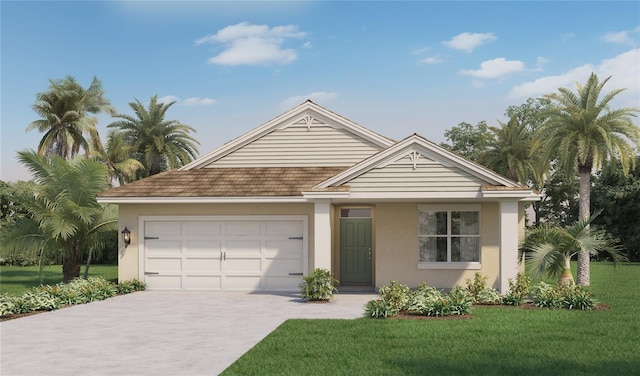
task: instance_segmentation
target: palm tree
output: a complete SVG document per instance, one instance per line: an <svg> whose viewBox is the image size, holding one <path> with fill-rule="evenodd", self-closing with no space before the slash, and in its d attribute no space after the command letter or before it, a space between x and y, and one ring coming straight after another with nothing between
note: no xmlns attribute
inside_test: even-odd
<svg viewBox="0 0 640 376"><path fill-rule="evenodd" d="M157 95L151 98L148 109L137 99L129 104L136 116L118 114L113 117L124 119L108 125L109 128L117 128L123 133L124 141L127 145L132 145L139 161L144 165L144 176L150 176L171 169L181 167L191 162L198 154L197 146L199 142L188 133L195 132L195 129L176 120L164 120L167 111L176 101L165 104L157 102Z"/></svg>
<svg viewBox="0 0 640 376"><path fill-rule="evenodd" d="M116 113L115 109L105 97L101 82L95 76L90 86L85 90L71 75L63 79L50 80L49 90L37 94L37 98L32 108L41 118L28 125L27 130L37 129L44 134L38 146L38 155L55 155L65 158L70 158L77 154L82 147L88 152L90 148L91 140L99 139L97 128L97 118L88 115L102 112L112 115Z"/></svg>
<svg viewBox="0 0 640 376"><path fill-rule="evenodd" d="M93 148L93 154L95 158L105 164L109 170L109 176L108 180L111 184L115 179L121 185L134 181L139 170L144 168L141 162L132 157L136 153L133 153L133 147L124 143L124 138L122 134L116 130L112 130L108 132L106 149L100 143L96 143Z"/></svg>
<svg viewBox="0 0 640 376"><path fill-rule="evenodd" d="M117 227L118 221L117 208L113 206L103 206L97 203L96 195L107 188L107 168L99 162L92 159L78 157L67 160L57 156L45 157L31 151L18 152L18 159L30 170L36 183L34 191L23 192L22 202L28 214L3 233L3 246L15 251L29 252L41 255L55 253L62 253L63 265L63 281L67 282L79 276L80 268L79 260L81 252L88 251L90 256L92 251L103 246L107 236L117 236Z"/></svg>
<svg viewBox="0 0 640 376"><path fill-rule="evenodd" d="M528 234L523 249L528 252L527 262L529 268L533 273L534 277L545 274L558 279L558 283L566 286L574 284L574 280L570 267L570 262L573 257L581 252L585 252L591 256L606 253L612 258L616 265L625 260L620 247L608 237L604 231L596 231L589 228L596 215L587 220L581 220L570 226L564 227L551 226L547 222L535 228Z"/></svg>
<svg viewBox="0 0 640 376"><path fill-rule="evenodd" d="M609 158L619 158L626 175L630 165L635 163L633 144L637 146L640 141L640 129L633 123L632 118L639 109L635 108L623 108L612 110L609 103L624 89L616 89L606 94L599 100L603 87L611 77L599 82L598 77L592 73L585 86L578 83L576 93L566 88L560 88L558 93L554 93L547 96L554 104L548 109L546 121L542 124L538 138L544 146L548 157L555 154L568 172L577 165L579 173L579 217L583 222L590 218L590 179L593 168L599 169L603 161ZM577 281L579 285L590 285L589 264L589 252L580 251L578 257L578 276Z"/></svg>
<svg viewBox="0 0 640 376"><path fill-rule="evenodd" d="M539 166L541 159L536 154L532 154L533 146L532 139L532 134L525 124L520 122L516 116L512 116L507 124L498 121L500 127L488 127L491 137L488 142L487 151L481 154L478 161L482 164L512 180L525 184L531 183L534 181L538 181L537 174L541 170Z"/></svg>

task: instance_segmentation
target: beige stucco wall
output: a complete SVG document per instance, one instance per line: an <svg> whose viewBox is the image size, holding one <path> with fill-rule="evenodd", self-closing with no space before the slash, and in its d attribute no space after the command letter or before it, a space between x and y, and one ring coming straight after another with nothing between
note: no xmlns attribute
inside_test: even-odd
<svg viewBox="0 0 640 376"><path fill-rule="evenodd" d="M309 270L313 269L314 243L313 227L314 223L314 204L295 203L291 204L123 204L119 205L119 225L121 230L126 226L131 232L131 244L125 248L121 242L118 260L118 280L126 280L144 277L139 275L139 252L138 243L141 232L139 226L139 216L200 216L233 215L243 216L254 215L306 215L308 219Z"/></svg>
<svg viewBox="0 0 640 376"><path fill-rule="evenodd" d="M411 287L415 287L423 282L435 287L448 288L458 285L464 285L466 279L473 279L475 273L480 272L488 277L488 285L498 289L499 277L499 208L498 203L481 203L481 270L423 269L418 269L418 238L418 203L382 203L376 205L375 218L375 287L387 284L394 279Z"/></svg>

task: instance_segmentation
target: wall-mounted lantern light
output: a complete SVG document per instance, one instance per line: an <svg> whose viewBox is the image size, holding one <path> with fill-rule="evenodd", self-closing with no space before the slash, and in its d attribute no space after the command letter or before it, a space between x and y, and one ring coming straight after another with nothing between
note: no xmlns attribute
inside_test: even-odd
<svg viewBox="0 0 640 376"><path fill-rule="evenodd" d="M131 244L131 238L130 236L131 234L130 230L126 227L121 231L122 237L122 239L125 245L125 247Z"/></svg>

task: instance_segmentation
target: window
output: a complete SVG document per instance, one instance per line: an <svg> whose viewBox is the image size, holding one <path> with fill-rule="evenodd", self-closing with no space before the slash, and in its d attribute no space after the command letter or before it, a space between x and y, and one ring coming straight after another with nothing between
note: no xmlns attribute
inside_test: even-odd
<svg viewBox="0 0 640 376"><path fill-rule="evenodd" d="M479 265L481 244L480 239L480 213L479 206L457 206L445 207L424 205L418 207L418 243L419 263L466 263L472 267L474 262Z"/></svg>

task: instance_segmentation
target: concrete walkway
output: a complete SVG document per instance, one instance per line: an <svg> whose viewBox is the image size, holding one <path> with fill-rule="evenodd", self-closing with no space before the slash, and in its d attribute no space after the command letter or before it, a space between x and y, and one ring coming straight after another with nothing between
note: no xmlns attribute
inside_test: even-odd
<svg viewBox="0 0 640 376"><path fill-rule="evenodd" d="M286 295L216 292L157 292L145 291L117 297L104 301L75 306L0 323L0 376L27 375L155 375L217 375L287 319L292 318L330 318L349 319L363 317L365 302L375 298L375 294L338 294L329 304L305 304L294 294Z"/></svg>

